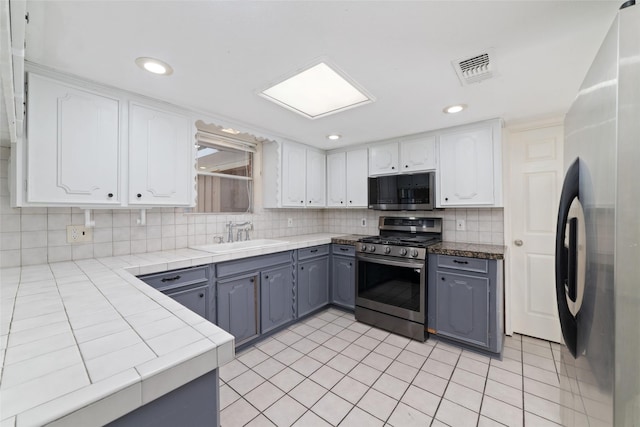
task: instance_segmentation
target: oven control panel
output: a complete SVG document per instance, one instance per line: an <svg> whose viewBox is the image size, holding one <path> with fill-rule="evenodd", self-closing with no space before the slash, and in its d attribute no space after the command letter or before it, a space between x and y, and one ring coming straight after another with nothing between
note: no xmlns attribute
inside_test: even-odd
<svg viewBox="0 0 640 427"><path fill-rule="evenodd" d="M401 246L387 245L379 244L359 243L357 246L357 253L363 253L378 254L386 256L395 257L419 259L426 259L426 248L420 248Z"/></svg>

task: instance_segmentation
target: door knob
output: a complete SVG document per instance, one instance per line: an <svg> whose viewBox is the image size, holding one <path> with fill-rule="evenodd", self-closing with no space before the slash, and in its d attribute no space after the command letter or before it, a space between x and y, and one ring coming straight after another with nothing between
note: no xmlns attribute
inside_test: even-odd
<svg viewBox="0 0 640 427"><path fill-rule="evenodd" d="M514 244L517 246L521 246L523 245L523 241L519 239L518 239L514 241Z"/></svg>

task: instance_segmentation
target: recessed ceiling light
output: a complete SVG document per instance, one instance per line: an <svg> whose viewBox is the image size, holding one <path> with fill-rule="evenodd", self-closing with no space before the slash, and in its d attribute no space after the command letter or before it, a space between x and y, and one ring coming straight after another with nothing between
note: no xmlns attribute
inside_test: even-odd
<svg viewBox="0 0 640 427"><path fill-rule="evenodd" d="M237 130L232 128L222 128L221 131L231 134L236 135L240 133L241 132Z"/></svg>
<svg viewBox="0 0 640 427"><path fill-rule="evenodd" d="M154 58L146 57L138 57L135 61L138 66L143 69L149 72L160 75L170 75L174 72L171 66L165 62Z"/></svg>
<svg viewBox="0 0 640 427"><path fill-rule="evenodd" d="M319 63L281 82L262 91L258 94L281 106L304 116L310 119L314 119L373 102L374 98L369 95L354 82L349 80L324 62Z"/></svg>
<svg viewBox="0 0 640 427"><path fill-rule="evenodd" d="M341 135L337 134L331 134L326 137L330 140L337 140L341 138Z"/></svg>
<svg viewBox="0 0 640 427"><path fill-rule="evenodd" d="M467 108L467 104L458 104L456 105L448 106L443 109L443 112L448 114L452 114L460 112Z"/></svg>
<svg viewBox="0 0 640 427"><path fill-rule="evenodd" d="M200 166L199 169L206 169L206 166Z"/></svg>

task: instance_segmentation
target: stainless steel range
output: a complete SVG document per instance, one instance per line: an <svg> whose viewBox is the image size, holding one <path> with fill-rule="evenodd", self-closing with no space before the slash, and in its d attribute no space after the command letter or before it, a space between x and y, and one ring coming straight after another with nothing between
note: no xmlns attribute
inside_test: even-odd
<svg viewBox="0 0 640 427"><path fill-rule="evenodd" d="M426 332L427 287L427 246L442 241L442 218L391 217L379 217L380 235L360 239L356 247L356 275L357 279L355 317L359 321L418 340L423 341L429 336Z"/></svg>

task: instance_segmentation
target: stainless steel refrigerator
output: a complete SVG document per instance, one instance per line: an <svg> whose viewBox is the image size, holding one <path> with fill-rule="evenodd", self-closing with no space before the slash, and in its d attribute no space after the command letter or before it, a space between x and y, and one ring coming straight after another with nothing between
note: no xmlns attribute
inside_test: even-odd
<svg viewBox="0 0 640 427"><path fill-rule="evenodd" d="M564 343L561 352L560 376L561 394L560 398L563 426L640 426L640 6L629 0L619 11L565 119L565 176L559 208L556 243L556 291Z"/></svg>

